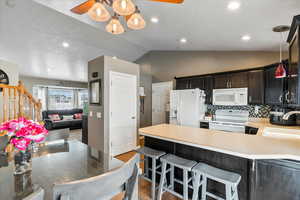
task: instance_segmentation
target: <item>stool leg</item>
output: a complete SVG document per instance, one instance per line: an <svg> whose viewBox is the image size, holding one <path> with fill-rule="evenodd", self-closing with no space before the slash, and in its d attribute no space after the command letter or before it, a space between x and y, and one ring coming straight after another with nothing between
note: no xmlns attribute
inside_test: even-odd
<svg viewBox="0 0 300 200"><path fill-rule="evenodd" d="M202 174L202 182L201 186L202 184L201 193L201 200L206 200L206 194L207 190L206 192L207 188L207 177L206 176Z"/></svg>
<svg viewBox="0 0 300 200"><path fill-rule="evenodd" d="M225 185L226 195L226 200L232 200L232 186L228 184Z"/></svg>
<svg viewBox="0 0 300 200"><path fill-rule="evenodd" d="M184 169L183 172L183 198L184 200L188 200L188 171Z"/></svg>
<svg viewBox="0 0 300 200"><path fill-rule="evenodd" d="M200 177L201 179L200 173L193 172L193 195L192 200L198 200L199 193L200 181Z"/></svg>
<svg viewBox="0 0 300 200"><path fill-rule="evenodd" d="M152 199L155 200L155 196L156 182L156 159L154 158L152 158L152 177L151 181L152 180L151 195Z"/></svg>
<svg viewBox="0 0 300 200"><path fill-rule="evenodd" d="M166 168L167 164L166 162L162 162L162 168L160 181L159 188L157 196L157 200L161 200L163 191L164 184L166 177Z"/></svg>
<svg viewBox="0 0 300 200"><path fill-rule="evenodd" d="M144 159L145 161L144 165L146 165L144 167L145 171L145 175L148 179L149 177L149 166L148 157L144 155Z"/></svg>
<svg viewBox="0 0 300 200"><path fill-rule="evenodd" d="M239 200L238 194L238 190L236 185L234 188L235 192L234 200Z"/></svg>
<svg viewBox="0 0 300 200"><path fill-rule="evenodd" d="M174 190L174 166L171 166L170 179L171 189Z"/></svg>

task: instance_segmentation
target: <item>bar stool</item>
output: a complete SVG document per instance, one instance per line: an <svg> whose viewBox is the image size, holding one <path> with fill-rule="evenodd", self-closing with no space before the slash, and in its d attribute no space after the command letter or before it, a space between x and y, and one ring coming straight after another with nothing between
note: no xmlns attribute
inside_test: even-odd
<svg viewBox="0 0 300 200"><path fill-rule="evenodd" d="M157 198L157 200L161 200L163 192L167 191L175 195L176 196L185 200L188 200L188 188L194 188L188 183L192 182L192 177L189 178L188 172L191 172L192 168L197 164L197 162L179 157L171 154L163 155L160 159L162 163L162 171L158 193ZM182 170L183 170L183 181L174 178L174 167L178 168ZM183 185L183 195L176 192L175 192L174 188L174 184L175 182ZM166 176L170 171L169 178L170 176L170 186L168 186ZM170 167L167 171L167 165L171 166Z"/></svg>
<svg viewBox="0 0 300 200"><path fill-rule="evenodd" d="M164 153L166 152L156 150L148 147L142 147L138 149L137 148L136 152L144 156L144 159L140 161L144 161L144 166L145 172L141 175L141 179L142 178L150 182L151 182L151 196L153 200L155 199L156 181L156 174L157 174L161 175L161 173L157 171L162 165L160 164L157 165L157 161L159 161L159 158L167 153ZM148 158L150 158L152 163L152 167L150 169L149 166L149 162ZM149 178L149 172L150 170L152 174L151 178Z"/></svg>
<svg viewBox="0 0 300 200"><path fill-rule="evenodd" d="M238 192L237 188L239 183L242 177L238 174L220 169L214 167L203 163L199 163L192 169L193 175L193 189L194 187L193 196L193 200L198 200L199 188L202 185L201 200L206 200L206 197L209 196L215 199L222 199L222 198L218 196L207 191L207 179L209 179L225 184L226 196L226 200L238 200ZM199 180L202 179L201 181Z"/></svg>

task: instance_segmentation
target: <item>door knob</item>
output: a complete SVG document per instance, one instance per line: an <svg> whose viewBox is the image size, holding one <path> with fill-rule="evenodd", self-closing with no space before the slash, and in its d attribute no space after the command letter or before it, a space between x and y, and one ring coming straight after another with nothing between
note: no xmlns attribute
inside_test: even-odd
<svg viewBox="0 0 300 200"><path fill-rule="evenodd" d="M132 118L131 116L131 119L135 119L134 115Z"/></svg>

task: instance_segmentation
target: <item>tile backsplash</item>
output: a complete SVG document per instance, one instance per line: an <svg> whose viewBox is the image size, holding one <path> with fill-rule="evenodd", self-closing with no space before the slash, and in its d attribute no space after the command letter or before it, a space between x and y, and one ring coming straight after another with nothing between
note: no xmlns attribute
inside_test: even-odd
<svg viewBox="0 0 300 200"><path fill-rule="evenodd" d="M215 114L215 111L219 109L223 109L238 110L245 110L249 111L249 117L258 118L268 118L270 114L271 108L270 106L266 105L256 105L238 106L225 106L211 105L207 105L207 109L209 113ZM257 114L255 111L255 107L258 106L258 110Z"/></svg>

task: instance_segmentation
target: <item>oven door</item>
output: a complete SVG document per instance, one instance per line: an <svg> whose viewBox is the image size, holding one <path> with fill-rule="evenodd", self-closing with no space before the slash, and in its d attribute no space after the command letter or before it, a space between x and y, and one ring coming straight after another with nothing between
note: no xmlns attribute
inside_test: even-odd
<svg viewBox="0 0 300 200"><path fill-rule="evenodd" d="M216 130L228 132L245 133L245 126L241 125L233 124L224 123L220 122L210 122L209 125L209 129L214 130Z"/></svg>

